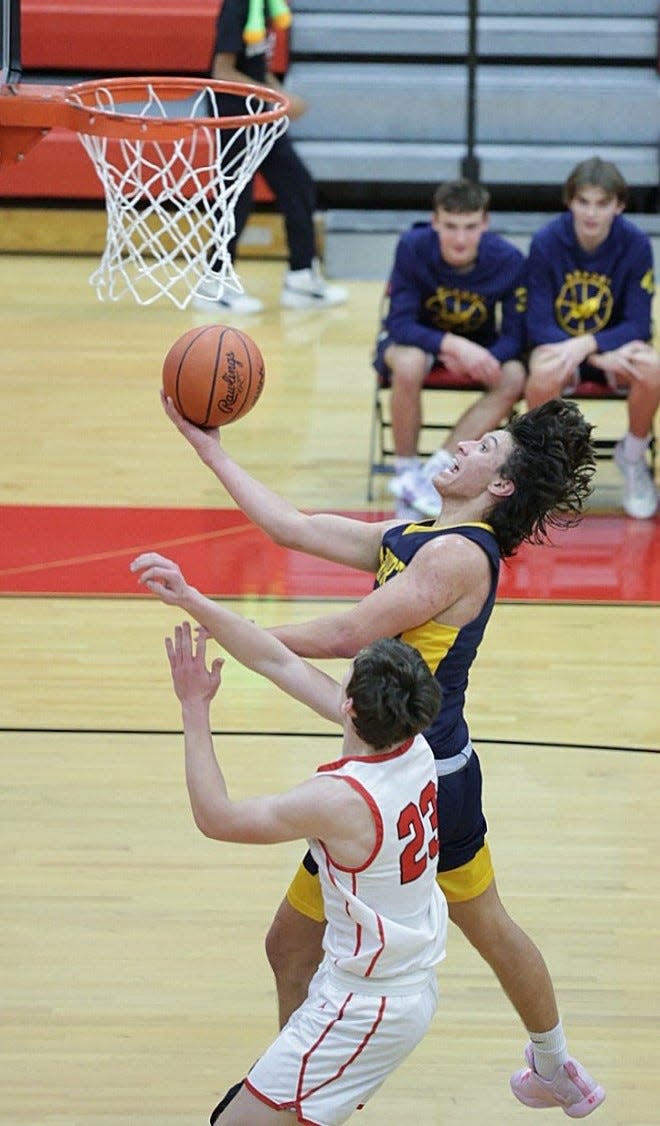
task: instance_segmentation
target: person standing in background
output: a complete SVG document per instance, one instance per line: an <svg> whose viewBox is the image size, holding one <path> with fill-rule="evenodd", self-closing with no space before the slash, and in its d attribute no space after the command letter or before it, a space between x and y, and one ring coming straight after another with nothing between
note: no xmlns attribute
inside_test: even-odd
<svg viewBox="0 0 660 1126"><path fill-rule="evenodd" d="M308 309L329 307L345 302L348 295L345 288L329 284L321 272L317 249L314 216L316 204L316 187L310 172L297 153L287 132L277 139L259 167L259 172L275 196L277 206L284 218L289 256L289 268L285 274L280 300L284 307ZM255 20L254 0L223 0L217 22L212 77L217 80L265 86L271 89L282 90L282 84L269 68L269 30L265 18ZM225 287L218 295L218 284L210 275L198 285L193 301L195 307L247 314L260 312L263 308L262 300L245 293L237 293ZM234 260L238 243L249 217L253 203L253 187L251 182L237 200L235 212L236 233L229 245L230 257ZM293 121L303 115L307 108L304 99L294 93L286 93L290 103L288 114ZM285 4L278 0L278 17L281 21L289 13ZM214 265L211 259L209 271L214 272Z"/></svg>

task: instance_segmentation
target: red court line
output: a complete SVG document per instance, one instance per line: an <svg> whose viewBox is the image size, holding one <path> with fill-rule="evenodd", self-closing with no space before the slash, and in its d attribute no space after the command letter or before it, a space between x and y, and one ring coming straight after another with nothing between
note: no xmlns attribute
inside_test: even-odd
<svg viewBox="0 0 660 1126"><path fill-rule="evenodd" d="M250 597L359 598L371 588L369 575L275 546L237 510L44 506L0 506L0 595L144 596L127 564L141 551L156 550L177 560L189 581L212 597ZM501 598L532 600L660 602L660 520L638 521L621 516L590 515L575 529L553 534L553 547L525 546L503 570L499 593ZM387 513L342 513L366 519L382 519Z"/></svg>

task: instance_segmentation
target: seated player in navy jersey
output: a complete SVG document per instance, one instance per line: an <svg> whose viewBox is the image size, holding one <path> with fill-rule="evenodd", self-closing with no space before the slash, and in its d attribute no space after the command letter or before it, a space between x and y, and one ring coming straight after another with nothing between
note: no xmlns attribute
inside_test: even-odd
<svg viewBox="0 0 660 1126"><path fill-rule="evenodd" d="M461 442L451 465L433 479L443 503L441 516L416 523L354 519L334 513L304 513L250 475L222 448L217 431L199 429L180 416L170 400L163 400L167 415L243 512L277 544L375 574L374 590L351 607L302 623L272 630L286 646L305 658L350 657L378 637L397 636L419 650L440 684L444 700L438 719L424 732L437 760L439 824L443 826L437 878L448 902L450 917L493 970L529 1034L525 1067L510 1078L514 1095L528 1107L562 1107L571 1118L586 1117L603 1102L605 1091L569 1054L549 972L537 946L510 917L499 896L486 834L480 762L469 735L464 710L469 674L494 604L500 559L513 555L524 539L543 543L552 527L578 521L595 467L589 426L575 403L557 400L513 419L506 428L489 431L478 440ZM300 1004L321 959L325 923L318 871L312 857L306 855L277 911L265 945L276 979L281 1025ZM225 1097L229 1101L242 1086L238 1083Z"/></svg>
<svg viewBox="0 0 660 1126"><path fill-rule="evenodd" d="M439 496L431 484L433 473L449 464L460 440L475 439L505 421L523 392L525 371L521 358L524 346L525 262L520 250L488 229L489 192L482 186L463 180L441 184L434 193L431 221L415 225L399 239L388 288L389 305L377 343L374 365L379 374L390 374L392 425L396 472L389 488L397 499L397 516L436 515L439 511ZM439 362L452 374L467 376L486 389L480 399L459 418L444 448L425 467L416 453L421 422L421 386L432 367Z"/></svg>
<svg viewBox="0 0 660 1126"><path fill-rule="evenodd" d="M565 393L584 379L603 382L627 396L628 431L616 447L615 459L624 479L623 506L627 514L641 519L653 516L657 508L657 492L645 459L654 417L660 401L660 371L655 364L627 364L623 346L651 340L651 305L654 290L652 248L648 236L622 215L629 191L625 180L614 163L593 157L575 166L563 189L567 211L540 229L531 241L528 265L528 337L532 349L525 395L529 409Z"/></svg>

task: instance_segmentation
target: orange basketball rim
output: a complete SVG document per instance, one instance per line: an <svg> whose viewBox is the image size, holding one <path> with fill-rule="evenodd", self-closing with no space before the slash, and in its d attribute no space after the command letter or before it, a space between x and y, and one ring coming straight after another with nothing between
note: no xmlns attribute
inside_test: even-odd
<svg viewBox="0 0 660 1126"><path fill-rule="evenodd" d="M201 77L124 77L89 81L66 86L7 83L0 85L0 164L21 160L54 126L76 131L95 168L104 190L108 223L105 248L100 265L90 279L100 299L116 300L127 294L143 305L164 297L185 309L198 285L208 276L210 259L217 284L242 291L227 248L235 233L234 210L237 201L271 147L288 126L288 98L279 91L246 83L233 83Z"/></svg>

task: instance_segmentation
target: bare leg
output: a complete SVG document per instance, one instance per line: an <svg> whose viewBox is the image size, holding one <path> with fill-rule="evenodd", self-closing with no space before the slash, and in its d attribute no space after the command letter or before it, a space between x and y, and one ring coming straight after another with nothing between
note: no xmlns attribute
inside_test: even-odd
<svg viewBox="0 0 660 1126"><path fill-rule="evenodd" d="M396 457L412 457L416 455L420 428L422 422L421 399L421 388L428 370L428 357L421 349L411 346L391 345L385 351L384 358L392 374L391 408L392 416L392 432Z"/></svg>
<svg viewBox="0 0 660 1126"><path fill-rule="evenodd" d="M280 1111L268 1106L243 1087L228 1107L222 1112L217 1121L222 1126L287 1126L298 1122L296 1114L288 1111Z"/></svg>
<svg viewBox="0 0 660 1126"><path fill-rule="evenodd" d="M533 351L529 360L529 374L525 387L525 397L528 410L539 406L552 399L561 397L564 388L570 383L571 373L565 374L560 371L558 367L548 361L541 347Z"/></svg>
<svg viewBox="0 0 660 1126"><path fill-rule="evenodd" d="M449 904L449 916L494 971L503 989L528 1031L543 1032L554 1028L560 1022L552 981L540 951L526 934L505 911L494 882L477 898L466 902Z"/></svg>
<svg viewBox="0 0 660 1126"><path fill-rule="evenodd" d="M660 374L649 377L630 380L628 396L629 432L638 438L645 439L652 429L654 416L660 403Z"/></svg>
<svg viewBox="0 0 660 1126"><path fill-rule="evenodd" d="M498 427L508 419L514 406L522 397L525 378L525 370L522 364L517 361L510 361L502 365L500 381L497 386L488 389L458 420L446 445L449 450L456 451L459 441L479 439L487 432Z"/></svg>
<svg viewBox="0 0 660 1126"><path fill-rule="evenodd" d="M277 911L266 938L265 944L268 960L275 976L278 999L278 1010L280 1029L284 1026L291 1015L306 998L310 982L320 963L322 956L322 941L326 924L307 917L293 908L285 898Z"/></svg>

